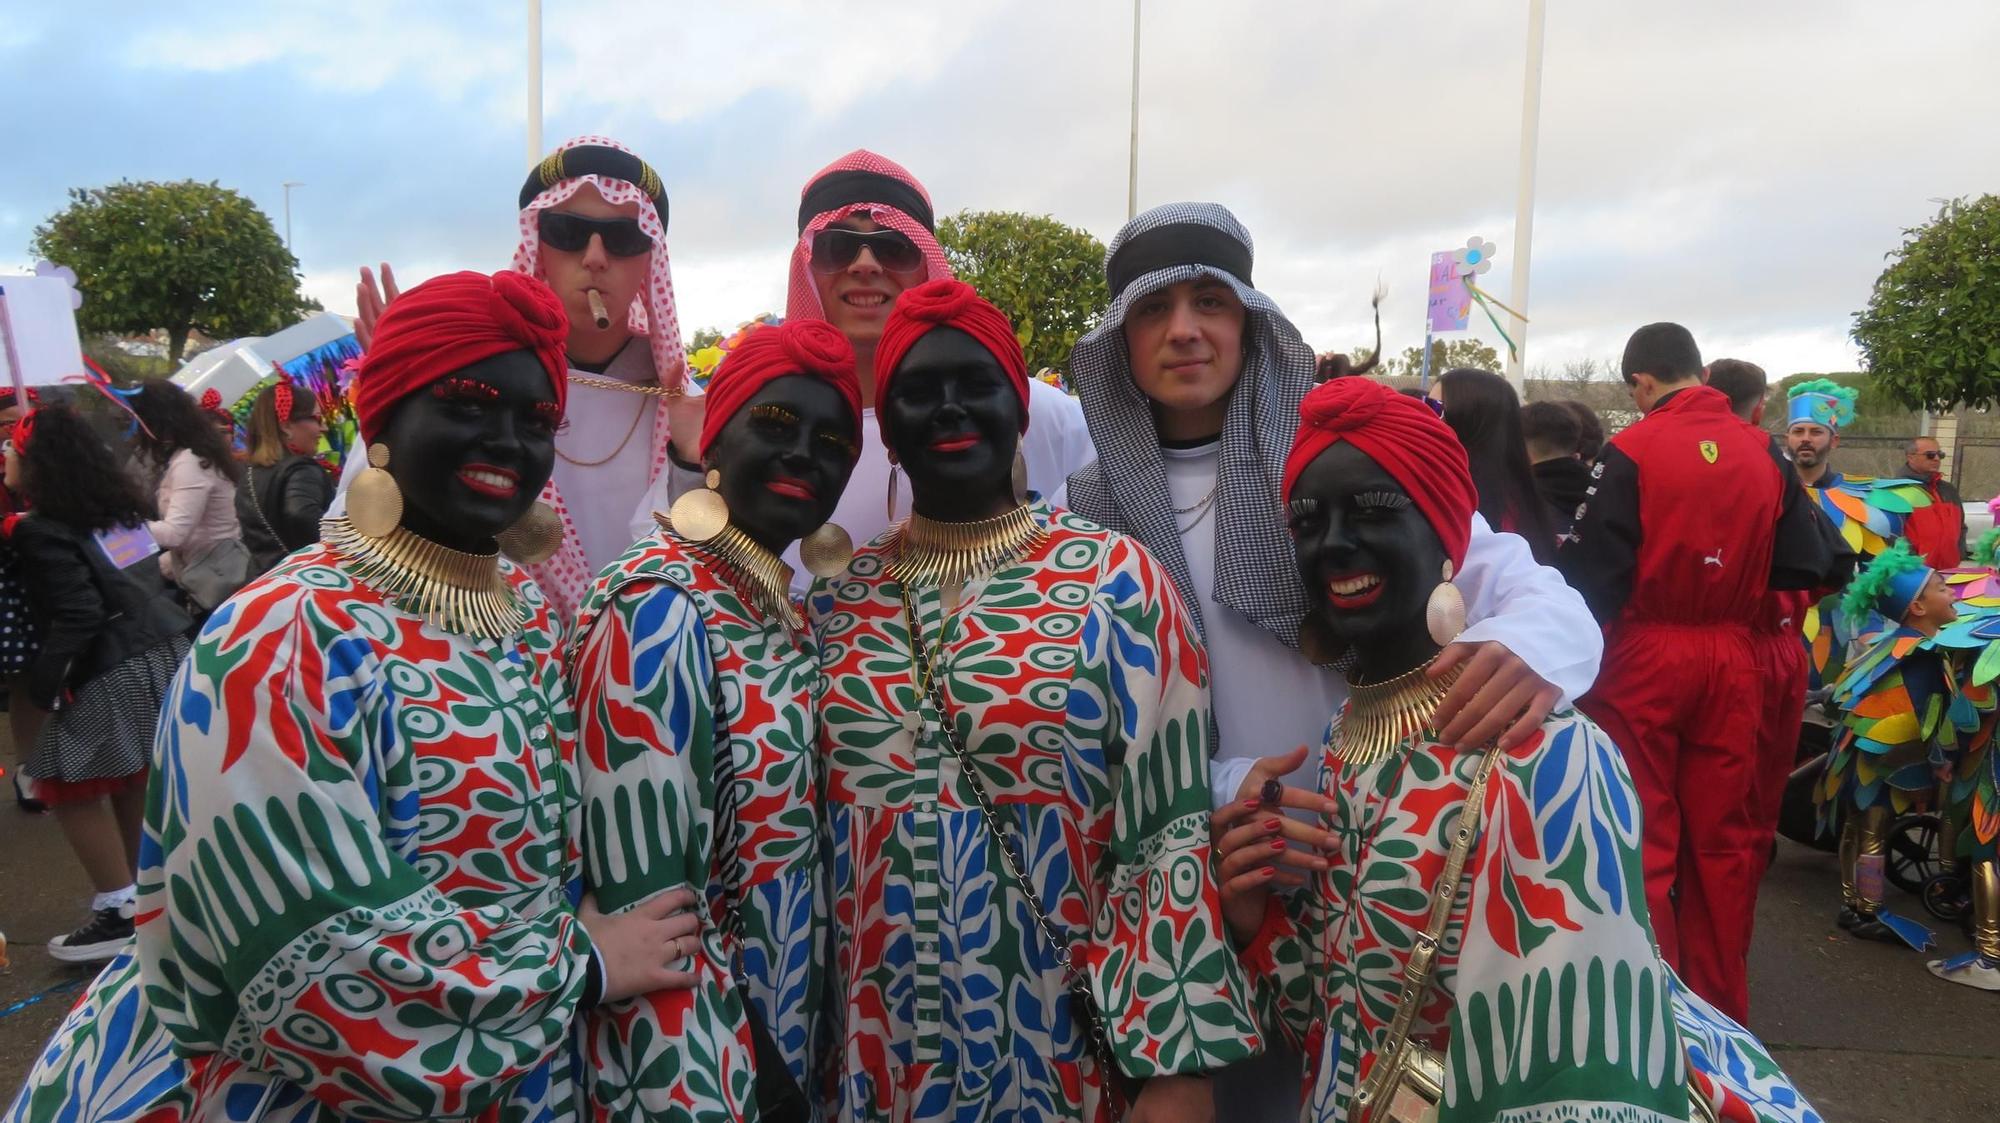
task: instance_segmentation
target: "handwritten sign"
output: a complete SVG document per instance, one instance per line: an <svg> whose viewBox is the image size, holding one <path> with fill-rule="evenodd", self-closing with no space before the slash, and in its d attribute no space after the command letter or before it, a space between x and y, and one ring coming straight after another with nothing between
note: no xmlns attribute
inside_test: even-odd
<svg viewBox="0 0 2000 1123"><path fill-rule="evenodd" d="M1427 318L1427 330L1433 333L1464 331L1468 326L1472 301L1470 293L1457 273L1458 251L1448 250L1435 253L1431 256Z"/></svg>
<svg viewBox="0 0 2000 1123"><path fill-rule="evenodd" d="M114 566L122 571L160 552L159 544L144 526L140 525L132 528L117 527L98 533L95 537L97 544Z"/></svg>

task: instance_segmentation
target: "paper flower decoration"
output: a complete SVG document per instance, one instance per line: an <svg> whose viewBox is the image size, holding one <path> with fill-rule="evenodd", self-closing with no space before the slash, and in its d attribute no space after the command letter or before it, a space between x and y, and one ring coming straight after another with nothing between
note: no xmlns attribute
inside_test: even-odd
<svg viewBox="0 0 2000 1123"><path fill-rule="evenodd" d="M1455 252L1455 276L1468 277L1486 273L1491 269L1495 248L1493 244L1477 236L1468 239L1464 248Z"/></svg>
<svg viewBox="0 0 2000 1123"><path fill-rule="evenodd" d="M48 261L38 261L34 267L34 274L39 277L50 277L62 279L69 287L70 302L73 310L80 309L83 299L83 295L77 286L77 277L74 271L66 266L60 266Z"/></svg>

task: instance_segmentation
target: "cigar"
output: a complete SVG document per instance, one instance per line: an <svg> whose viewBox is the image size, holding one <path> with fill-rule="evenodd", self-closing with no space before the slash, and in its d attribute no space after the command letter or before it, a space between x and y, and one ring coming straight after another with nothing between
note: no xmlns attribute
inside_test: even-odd
<svg viewBox="0 0 2000 1123"><path fill-rule="evenodd" d="M589 307L596 327L601 330L608 329L612 324L603 300L598 290L592 289L586 292Z"/></svg>

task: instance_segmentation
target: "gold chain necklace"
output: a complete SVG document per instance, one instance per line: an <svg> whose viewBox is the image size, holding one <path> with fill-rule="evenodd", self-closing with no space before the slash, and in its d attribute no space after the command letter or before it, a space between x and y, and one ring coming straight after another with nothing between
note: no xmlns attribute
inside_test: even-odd
<svg viewBox="0 0 2000 1123"><path fill-rule="evenodd" d="M982 577L1034 551L1047 539L1047 531L1038 523L1029 504L1023 504L1006 513L986 520L959 523L930 520L913 512L896 530L888 576L899 583L954 588L978 577Z"/></svg>
<svg viewBox="0 0 2000 1123"><path fill-rule="evenodd" d="M664 388L656 384L637 384L611 379L581 374L571 371L568 376L568 383L598 389L616 391L663 398L676 398L684 395L684 391Z"/></svg>
<svg viewBox="0 0 2000 1123"><path fill-rule="evenodd" d="M1407 738L1429 730L1439 705L1461 672L1460 666L1435 679L1428 675L1432 660L1415 669L1378 684L1360 685L1350 683L1350 704L1340 726L1337 755L1343 763L1365 766L1383 759Z"/></svg>
<svg viewBox="0 0 2000 1123"><path fill-rule="evenodd" d="M322 521L323 541L347 562L359 580L385 593L434 626L487 639L501 639L519 631L529 615L501 573L498 554L469 554L429 541L400 526L381 538L366 537L343 515Z"/></svg>
<svg viewBox="0 0 2000 1123"><path fill-rule="evenodd" d="M640 422L649 411L643 403L634 415L627 432L618 444L608 455L596 460L581 460L570 456L557 447L556 452L563 460L576 467L591 467L600 466L616 458L625 448L636 432ZM592 379L571 375L569 381L592 385L614 386L644 392L644 388L631 387L613 380Z"/></svg>
<svg viewBox="0 0 2000 1123"><path fill-rule="evenodd" d="M694 549L706 552L717 562L720 569L760 611L795 631L803 627L803 622L792 604L789 593L793 571L779 556L771 552L731 523L713 538L701 543L680 539ZM671 521L662 523L671 533Z"/></svg>

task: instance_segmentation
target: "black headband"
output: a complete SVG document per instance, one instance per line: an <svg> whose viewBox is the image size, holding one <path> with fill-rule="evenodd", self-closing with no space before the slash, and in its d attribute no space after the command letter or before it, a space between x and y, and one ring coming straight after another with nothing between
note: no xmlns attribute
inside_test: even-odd
<svg viewBox="0 0 2000 1123"><path fill-rule="evenodd" d="M1107 276L1113 299L1121 295L1130 283L1147 274L1170 267L1185 265L1205 265L1224 271L1251 288L1252 255L1249 247L1216 227L1196 222L1179 222L1160 226L1136 235L1123 242L1107 263Z"/></svg>
<svg viewBox="0 0 2000 1123"><path fill-rule="evenodd" d="M827 174L809 184L802 198L798 214L798 230L802 234L815 216L853 204L872 203L900 211L934 232L935 226L930 205L920 190L908 183L887 175L863 170L844 170Z"/></svg>
<svg viewBox="0 0 2000 1123"><path fill-rule="evenodd" d="M653 202L663 228L667 225L669 205L663 184L658 174L636 155L619 149L597 145L580 145L552 154L530 171L520 193L518 207L525 210L537 195L565 180L588 175L597 175L629 183L644 192Z"/></svg>

